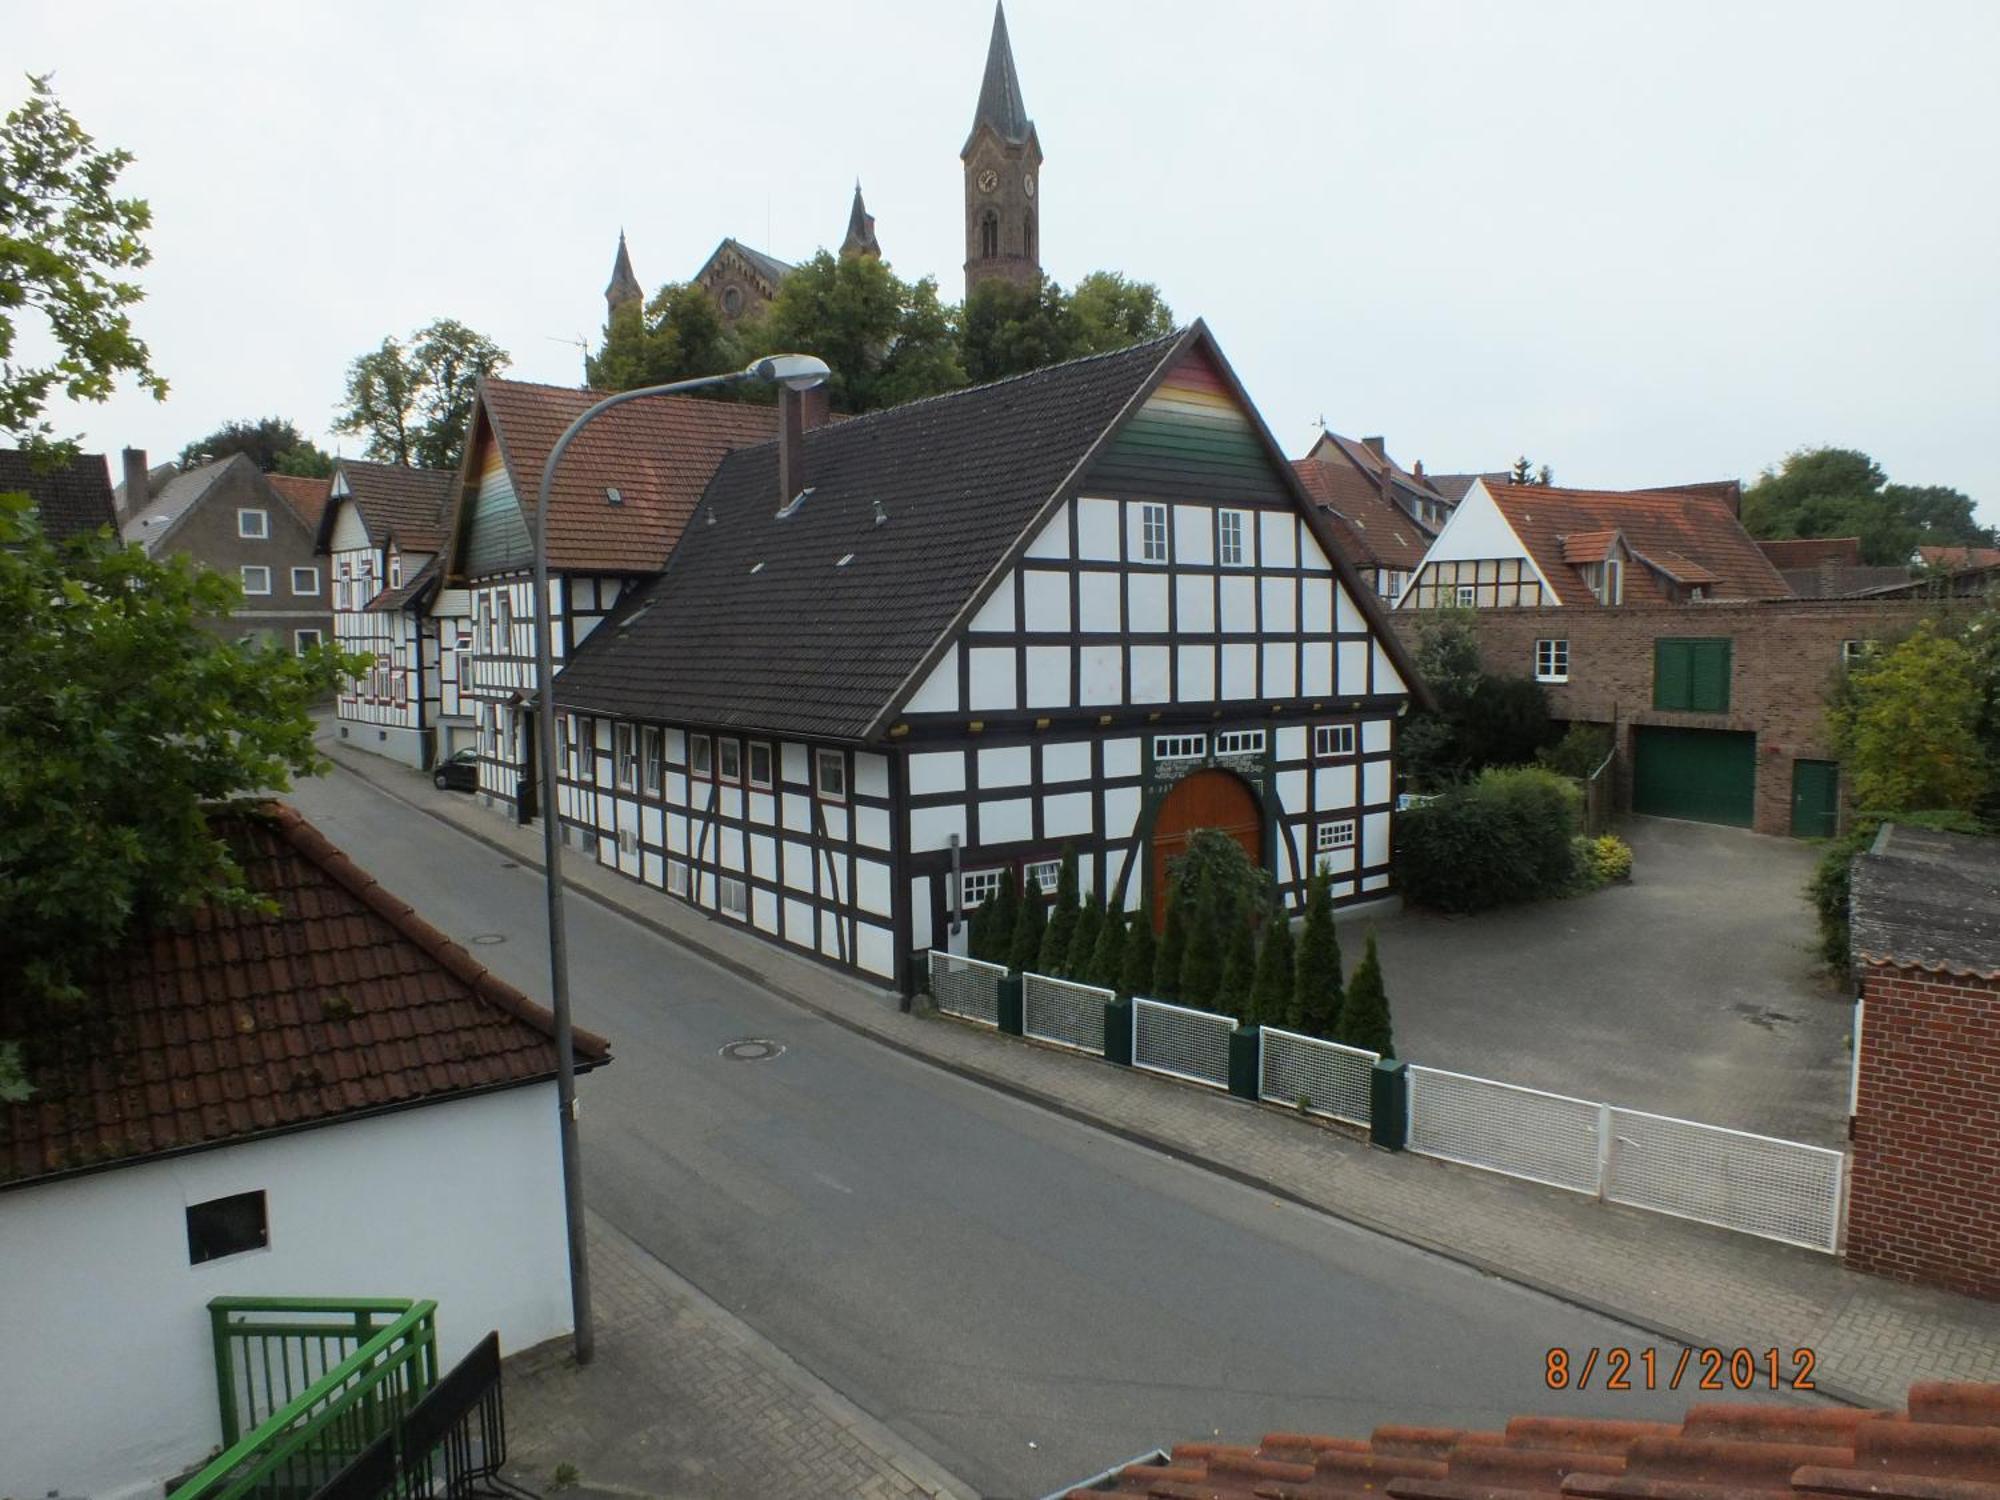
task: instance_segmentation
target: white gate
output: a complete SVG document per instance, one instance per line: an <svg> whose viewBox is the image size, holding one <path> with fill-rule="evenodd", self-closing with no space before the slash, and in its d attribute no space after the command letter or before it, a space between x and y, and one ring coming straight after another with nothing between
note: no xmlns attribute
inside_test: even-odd
<svg viewBox="0 0 2000 1500"><path fill-rule="evenodd" d="M1307 1111L1366 1127L1371 1123L1371 1076L1379 1054L1266 1026L1260 1029L1259 1098L1294 1106L1302 1101Z"/></svg>
<svg viewBox="0 0 2000 1500"><path fill-rule="evenodd" d="M1023 1032L1030 1037L1102 1056L1104 1051L1105 1006L1116 998L1113 991L1024 971L1023 978Z"/></svg>
<svg viewBox="0 0 2000 1500"><path fill-rule="evenodd" d="M1607 1199L1829 1252L1837 1249L1844 1157L1840 1151L1621 1108L1609 1109L1611 1132L1603 1194Z"/></svg>
<svg viewBox="0 0 2000 1500"><path fill-rule="evenodd" d="M1132 1066L1226 1090L1229 1082L1229 1038L1239 1025L1232 1017L1137 997L1132 1000L1133 1039Z"/></svg>
<svg viewBox="0 0 2000 1500"><path fill-rule="evenodd" d="M970 1020L997 1027L999 985L1008 972L1005 966L933 949L929 953L929 968L932 994L940 1010Z"/></svg>
<svg viewBox="0 0 2000 1500"><path fill-rule="evenodd" d="M1597 1193L1600 1177L1600 1104L1453 1072L1410 1065L1408 1149L1438 1158L1585 1193Z"/></svg>

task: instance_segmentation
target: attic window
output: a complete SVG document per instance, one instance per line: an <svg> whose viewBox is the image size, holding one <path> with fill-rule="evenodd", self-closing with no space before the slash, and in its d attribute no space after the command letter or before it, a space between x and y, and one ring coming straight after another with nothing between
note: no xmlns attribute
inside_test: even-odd
<svg viewBox="0 0 2000 1500"><path fill-rule="evenodd" d="M621 492L615 487L606 487L605 496L607 504L614 507L623 505L623 498Z"/></svg>
<svg viewBox="0 0 2000 1500"><path fill-rule="evenodd" d="M814 492L814 487L808 486L803 489L777 512L775 518L781 520L786 519L796 514L805 502Z"/></svg>

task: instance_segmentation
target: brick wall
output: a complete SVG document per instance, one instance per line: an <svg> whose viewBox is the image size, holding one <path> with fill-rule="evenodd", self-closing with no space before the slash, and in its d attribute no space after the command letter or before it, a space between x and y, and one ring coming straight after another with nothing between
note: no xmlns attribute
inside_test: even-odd
<svg viewBox="0 0 2000 1500"><path fill-rule="evenodd" d="M1844 639L1889 639L1908 632L1926 610L1920 602L1797 601L1669 606L1495 608L1476 612L1483 664L1489 672L1532 677L1538 638L1567 639L1570 647L1570 680L1546 686L1555 718L1616 725L1621 755L1620 807L1630 806L1631 727L1638 724L1753 731L1758 735L1754 826L1759 833L1788 834L1793 761L1832 759L1823 724L1827 690L1839 668ZM1672 712L1653 709L1654 642L1661 637L1727 637L1733 640L1729 712L1722 714ZM1405 609L1390 616L1397 631L1410 642L1425 615Z"/></svg>
<svg viewBox="0 0 2000 1500"><path fill-rule="evenodd" d="M1990 981L1887 966L1867 966L1860 973L1865 1003L1848 1215L1847 1263L1857 1269L1905 1280L1928 1282L1980 1297L2000 1298L2000 987Z"/></svg>

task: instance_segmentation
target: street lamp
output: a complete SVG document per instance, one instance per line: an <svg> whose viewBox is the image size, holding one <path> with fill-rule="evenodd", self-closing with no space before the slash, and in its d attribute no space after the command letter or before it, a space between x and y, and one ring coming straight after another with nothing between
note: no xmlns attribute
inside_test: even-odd
<svg viewBox="0 0 2000 1500"><path fill-rule="evenodd" d="M553 636L548 578L548 539L550 494L557 467L570 444L593 420L615 407L640 399L754 380L773 380L796 392L821 385L831 373L825 362L811 355L778 354L755 361L744 370L621 392L596 402L569 424L550 452L540 481L534 531L534 572L538 701L536 730L540 810L543 824L548 936L556 1046L560 1141L572 1301L574 1354L579 1365L588 1364L595 1353L582 1199L570 1004L563 909L553 693Z"/></svg>

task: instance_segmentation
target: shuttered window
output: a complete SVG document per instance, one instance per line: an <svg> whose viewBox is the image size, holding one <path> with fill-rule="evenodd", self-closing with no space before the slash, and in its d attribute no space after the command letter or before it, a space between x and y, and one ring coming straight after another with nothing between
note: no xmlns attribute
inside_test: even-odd
<svg viewBox="0 0 2000 1500"><path fill-rule="evenodd" d="M1655 673L1653 705L1656 709L1716 713L1729 710L1732 659L1730 638L1697 638L1693 639L1660 639L1655 642Z"/></svg>

